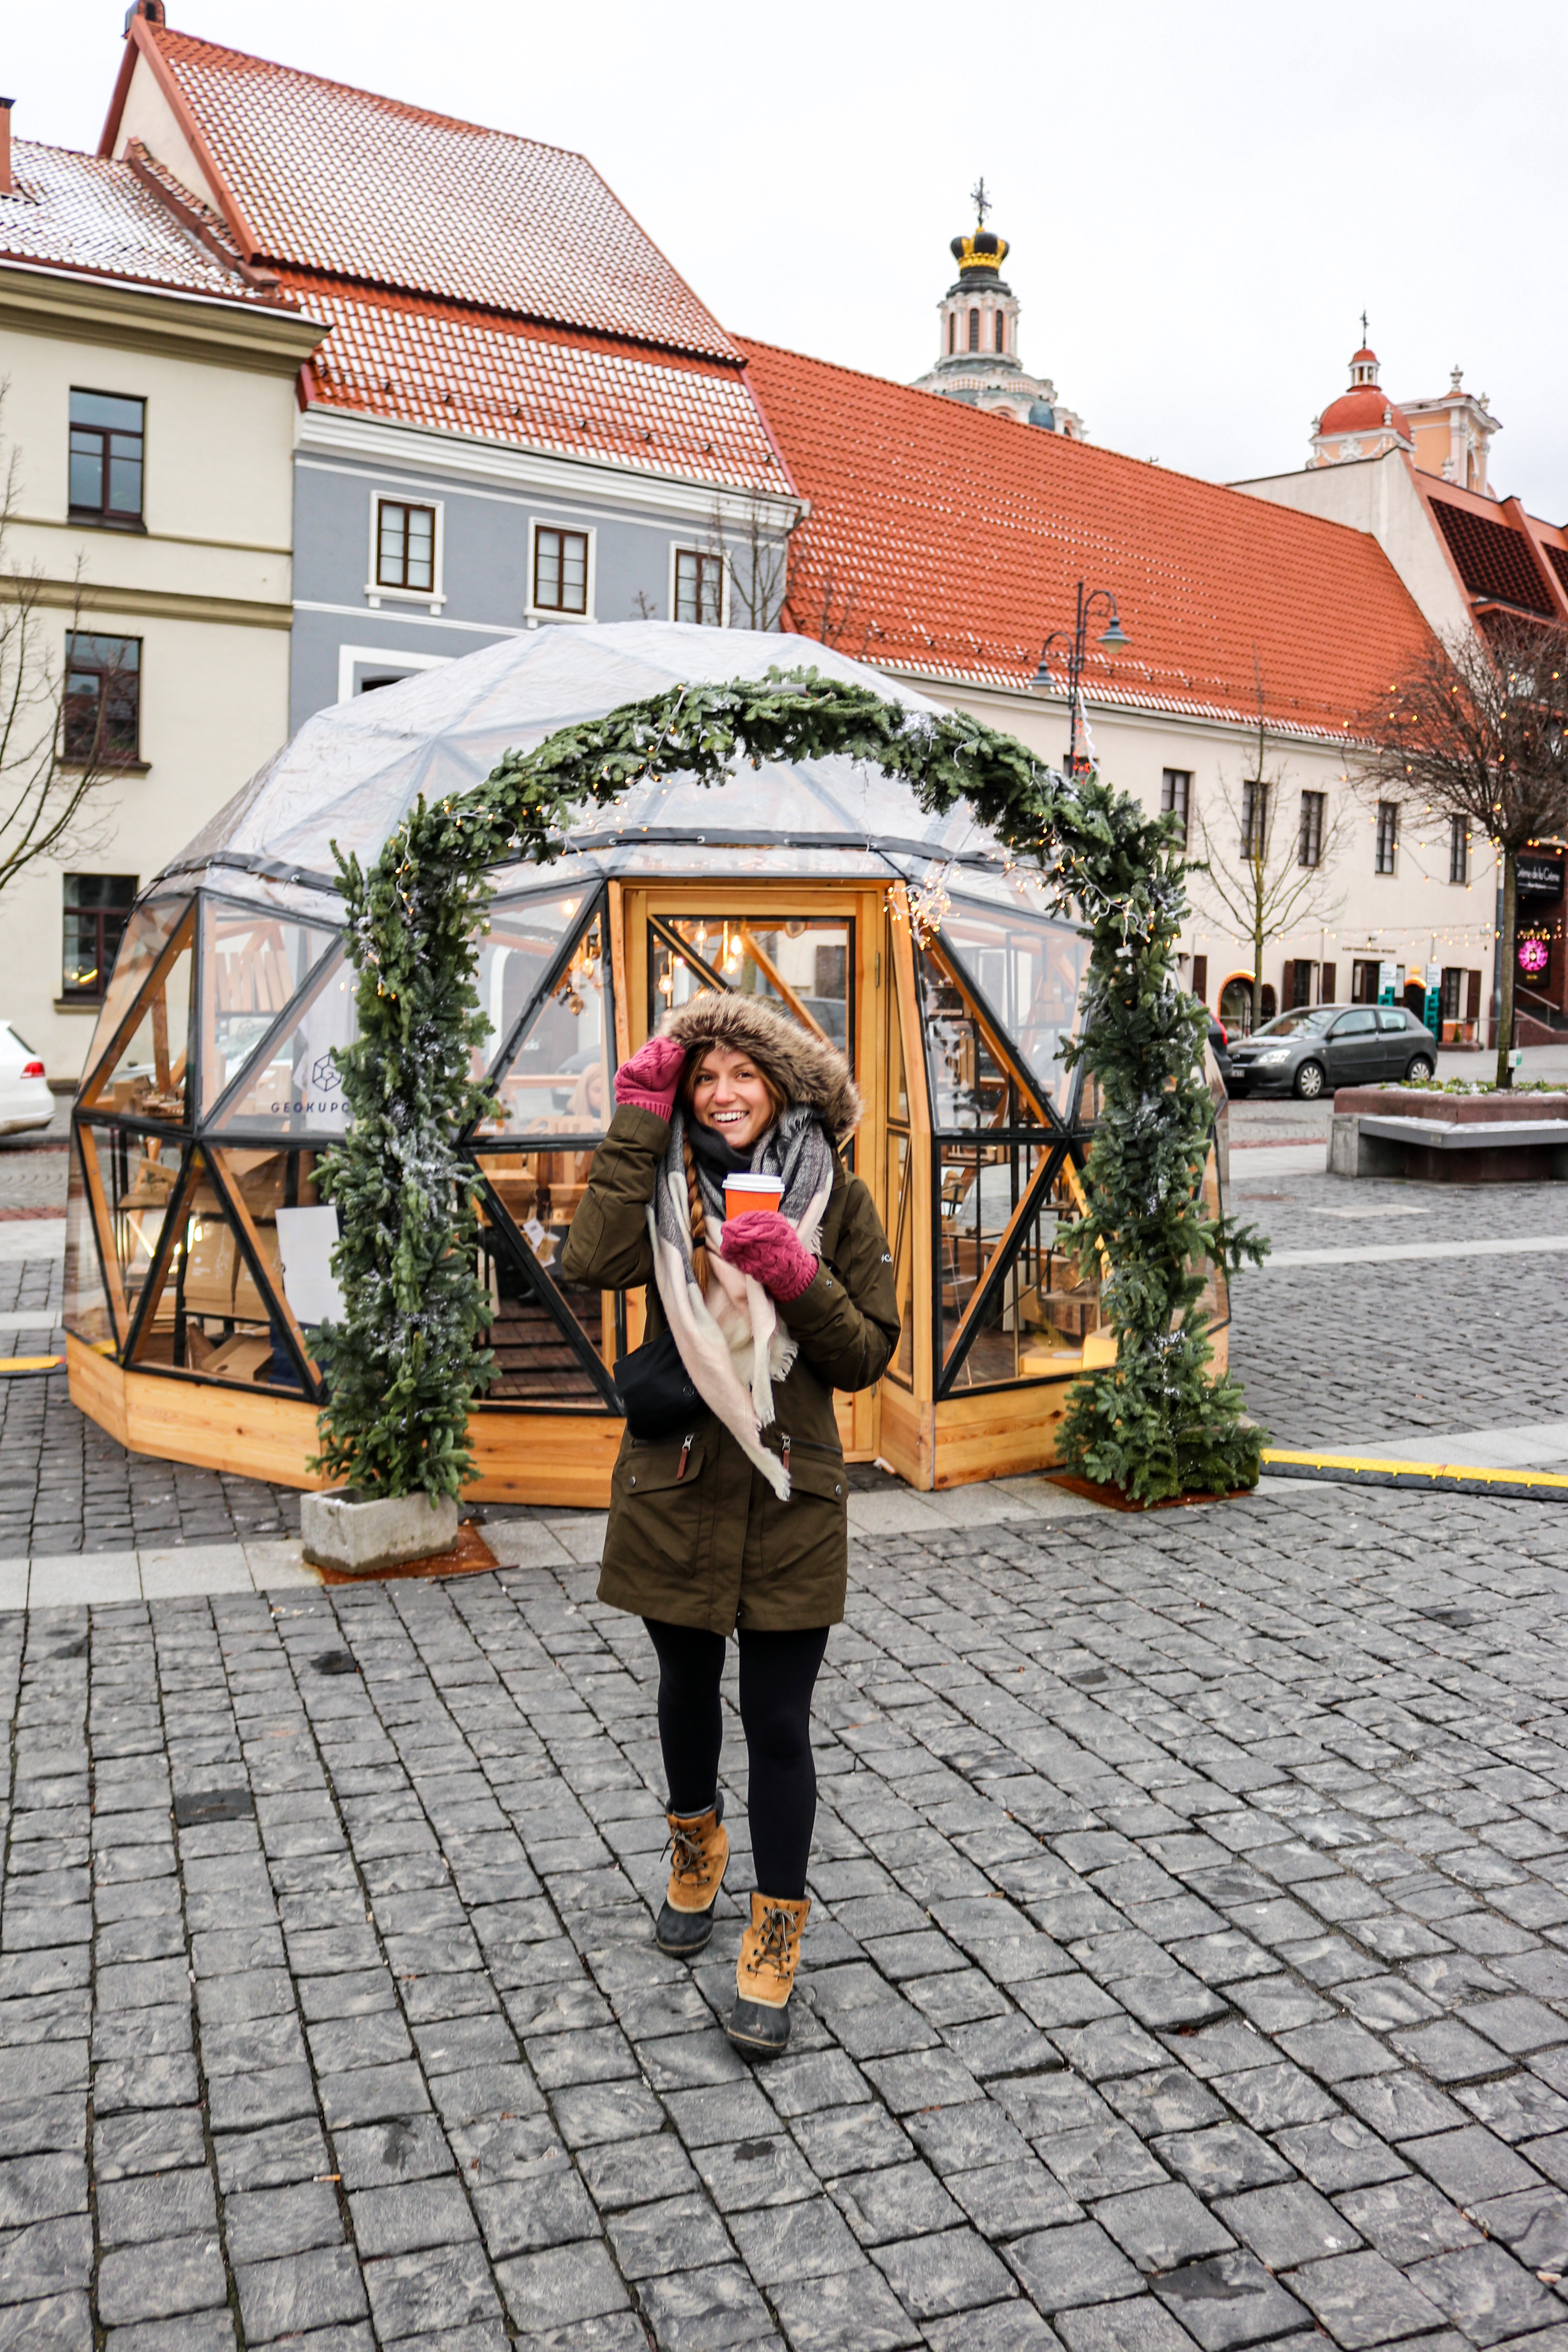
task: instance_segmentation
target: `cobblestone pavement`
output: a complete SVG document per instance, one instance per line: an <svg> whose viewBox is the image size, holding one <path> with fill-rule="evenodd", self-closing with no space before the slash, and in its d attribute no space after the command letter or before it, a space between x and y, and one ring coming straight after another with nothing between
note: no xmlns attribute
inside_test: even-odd
<svg viewBox="0 0 1568 2352"><path fill-rule="evenodd" d="M816 1724L822 1800L794 2048L753 2073L721 2036L740 1923L730 1895L710 1957L685 1969L650 1945L663 1826L646 1637L592 1600L598 1522L576 1522L578 1561L526 1522L500 1532L511 1566L467 1580L8 1614L0 1633L16 1690L0 1948L0 2344L180 2352L267 2345L618 2347L737 2346L1232 2352L1232 2347L1563 2346L1568 2245L1568 1674L1563 1631L1568 1520L1552 1507L1303 1489L1205 1509L906 1536L856 1549L850 1622L832 1636ZM747 1885L742 1745L731 1712L727 1755L738 1895Z"/></svg>
<svg viewBox="0 0 1568 2352"><path fill-rule="evenodd" d="M1352 1444L1501 1424L1543 1423L1568 1415L1568 1332L1560 1311L1568 1255L1526 1254L1506 1257L1464 1256L1321 1265L1266 1265L1237 1276L1233 1291L1232 1365L1245 1386L1248 1408L1281 1444ZM1568 1187L1551 1184L1449 1188L1329 1177L1254 1178L1241 1151L1233 1154L1231 1207L1280 1250L1409 1245L1568 1235Z"/></svg>

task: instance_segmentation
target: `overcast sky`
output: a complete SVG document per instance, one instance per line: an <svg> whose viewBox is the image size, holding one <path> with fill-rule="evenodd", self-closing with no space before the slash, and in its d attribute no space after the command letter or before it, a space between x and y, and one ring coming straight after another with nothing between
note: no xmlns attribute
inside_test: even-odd
<svg viewBox="0 0 1568 2352"><path fill-rule="evenodd" d="M1568 336L1555 260L1564 195L1561 120L1568 24L1562 0L1363 1L1352 10L1235 0L991 1L985 8L799 0L767 9L716 0L605 0L571 6L481 0L170 0L178 28L458 115L584 151L726 326L825 358L908 381L936 357L935 306L953 275L947 240L973 222L966 194L983 172L1013 249L1005 273L1022 302L1021 352L1104 445L1218 480L1292 468L1304 462L1311 418L1345 387L1363 305L1394 398L1440 394L1457 361L1505 426L1493 446L1493 486L1554 520L1568 520L1568 440L1562 425ZM1 64L18 135L94 148L121 55L119 0L55 0L7 12Z"/></svg>

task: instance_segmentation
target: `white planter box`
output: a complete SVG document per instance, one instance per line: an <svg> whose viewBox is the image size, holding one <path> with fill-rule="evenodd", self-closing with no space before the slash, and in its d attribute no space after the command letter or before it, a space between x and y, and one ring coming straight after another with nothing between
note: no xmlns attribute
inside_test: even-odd
<svg viewBox="0 0 1568 2352"><path fill-rule="evenodd" d="M342 1489L301 1497L301 1531L306 1562L349 1574L366 1574L435 1555L456 1552L459 1509L455 1499L447 1496L434 1501L423 1494L394 1498L363 1499L353 1489Z"/></svg>

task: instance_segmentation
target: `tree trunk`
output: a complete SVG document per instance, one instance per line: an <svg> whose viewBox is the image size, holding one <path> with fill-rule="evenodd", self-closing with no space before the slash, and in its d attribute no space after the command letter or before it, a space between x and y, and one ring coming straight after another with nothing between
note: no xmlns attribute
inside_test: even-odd
<svg viewBox="0 0 1568 2352"><path fill-rule="evenodd" d="M1254 971L1252 985L1252 1031L1255 1034L1262 1024L1263 954L1265 943L1265 931L1260 919L1256 925L1253 940L1253 953Z"/></svg>
<svg viewBox="0 0 1568 2352"><path fill-rule="evenodd" d="M1508 1058L1513 1044L1515 1018L1516 942L1517 924L1517 855L1511 850L1504 851L1502 925L1496 950L1500 959L1499 1018L1495 1085L1503 1090L1512 1087L1512 1071Z"/></svg>

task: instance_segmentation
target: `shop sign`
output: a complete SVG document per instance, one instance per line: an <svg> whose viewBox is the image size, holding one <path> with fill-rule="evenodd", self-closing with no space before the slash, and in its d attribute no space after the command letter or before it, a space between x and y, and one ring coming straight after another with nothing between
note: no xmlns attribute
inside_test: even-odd
<svg viewBox="0 0 1568 2352"><path fill-rule="evenodd" d="M1550 963L1550 944L1545 940L1531 937L1520 941L1517 953L1520 970L1527 979L1535 980L1545 974Z"/></svg>
<svg viewBox="0 0 1568 2352"><path fill-rule="evenodd" d="M1562 898L1563 891L1563 853L1560 850L1535 850L1521 854L1517 861L1517 885L1520 900L1529 899L1536 903L1554 903Z"/></svg>

